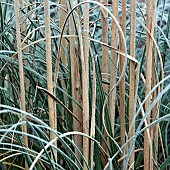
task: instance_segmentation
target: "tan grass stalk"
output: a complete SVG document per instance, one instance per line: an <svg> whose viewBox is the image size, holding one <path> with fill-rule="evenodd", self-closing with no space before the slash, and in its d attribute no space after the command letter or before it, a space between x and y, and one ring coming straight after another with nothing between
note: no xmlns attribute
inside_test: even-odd
<svg viewBox="0 0 170 170"><path fill-rule="evenodd" d="M21 5L22 8L24 5L24 0L19 0L19 4Z"/></svg>
<svg viewBox="0 0 170 170"><path fill-rule="evenodd" d="M92 50L90 47L90 52L92 57L93 73L93 89L92 96L93 94L92 101L92 109L91 124L91 129L90 136L94 138L95 138L95 118L96 102L96 77L95 70L96 72L95 67L95 62ZM93 170L94 164L93 165L94 155L94 141L91 141L91 151L90 155L91 163L91 170Z"/></svg>
<svg viewBox="0 0 170 170"><path fill-rule="evenodd" d="M153 45L153 41L148 33L147 32L146 39L146 76L146 89L145 96L146 94L147 96L151 89L152 79L152 64L153 56L152 58ZM147 3L147 9L146 22L146 26L150 32L152 36L154 35L154 31L156 16L156 1L148 0ZM146 132L145 131L144 138L144 170L153 169L153 164L151 155L152 155L151 151L152 149L149 144L148 136ZM145 111L147 111L150 106L151 101L151 97L149 97L145 104ZM149 125L150 121L150 113L147 118L147 122Z"/></svg>
<svg viewBox="0 0 170 170"><path fill-rule="evenodd" d="M82 92L83 98L83 133L89 135L89 5L87 2L84 6L84 33L83 31L84 39L84 62L82 57L82 84L83 94ZM88 164L89 156L89 139L84 137L83 137L83 153L84 157ZM84 163L84 169L87 169L86 165Z"/></svg>
<svg viewBox="0 0 170 170"><path fill-rule="evenodd" d="M158 129L159 125L158 124L154 125L151 129L151 137L153 141L153 157L156 162L157 162L158 150ZM152 86L154 87L158 82L157 72L156 67L157 69L156 64L156 57L154 54L153 59L154 58L153 62L152 71ZM152 112L152 119L153 121L158 118L159 114L159 103L161 102L159 102L153 107ZM157 96L158 94L158 92L156 89L153 93L152 98L154 101ZM153 166L153 169L157 168ZM157 53L153 53L155 54Z"/></svg>
<svg viewBox="0 0 170 170"><path fill-rule="evenodd" d="M79 40L80 44L80 51L82 67L82 90L83 106L83 133L88 134L89 132L89 111L88 94L88 84L87 80L88 80L86 71L86 63L84 51L83 44L82 34L81 29L79 17L77 17L78 31ZM86 140L84 137L83 140L83 152L84 158L88 164L89 150L89 140ZM87 169L86 165L84 163L84 169ZM86 9L88 9L87 7Z"/></svg>
<svg viewBox="0 0 170 170"><path fill-rule="evenodd" d="M104 10L102 9L104 8L101 8L101 12L102 26L102 42L106 44L108 44L108 12ZM106 80L108 80L108 48L106 46L102 46L102 72L104 73L102 77L103 78ZM108 93L108 86L107 84L103 84L103 89L105 93ZM104 5L108 4L108 0L103 0L102 3ZM107 160L106 160L102 158L102 163L105 164ZM105 150L107 149L105 145L106 144L102 144L102 145L105 149ZM107 135L105 131L104 132L104 136L107 137ZM109 139L107 138L106 138L107 140Z"/></svg>
<svg viewBox="0 0 170 170"><path fill-rule="evenodd" d="M50 21L50 8L49 1L47 0L45 0L44 3L45 22L45 28L46 46L46 54L47 72L47 87L49 92L53 94L53 90L52 73L52 65L51 48L51 38ZM57 123L56 119L57 119L56 113L54 107L55 106L53 100L50 96L48 96L48 100L49 118L49 124L52 129L56 129L57 127ZM53 140L55 137L55 135L52 131L50 134L50 140ZM57 153L55 151L54 154L56 154ZM56 156L58 155L54 155ZM55 144L56 146L56 143Z"/></svg>
<svg viewBox="0 0 170 170"><path fill-rule="evenodd" d="M131 61L130 62L130 80L129 85L130 83L129 96L129 128L131 128L131 130L129 132L129 138L131 138L135 133L135 123L133 123L133 120L135 116L135 83L135 63ZM136 33L136 0L132 0L134 1L131 1L131 12L130 29L130 55L135 58L135 48L136 42L135 44L136 37L135 39ZM129 166L131 166L131 169L134 169L134 149L133 147L129 161ZM131 143L130 141L129 146Z"/></svg>
<svg viewBox="0 0 170 170"><path fill-rule="evenodd" d="M21 30L22 34L24 34L24 36L22 36L22 38L23 40L25 36L26 38L26 18L23 18L21 25ZM26 91L29 91L30 80L27 78L25 78L25 85ZM19 0L21 7L22 8L27 4L24 4L24 0ZM24 60L24 63L27 67L28 65L28 61L26 60ZM22 47L24 47L28 44L22 42ZM28 53L28 49L26 47L23 51L26 53L27 51ZM20 15L21 17L23 13L20 11Z"/></svg>
<svg viewBox="0 0 170 170"><path fill-rule="evenodd" d="M78 50L75 54L75 56L73 56L75 60L73 61L74 63L75 74L72 76L74 76L73 79L75 79L75 84L74 84L75 86L71 88L74 88L75 92L75 97L76 101L80 104L82 104L82 92L81 79L80 68L80 64L79 57L80 57L78 52L80 51L79 47L77 47L77 51ZM78 119L79 119L82 124L83 124L83 115L82 111L79 106L78 106L74 104L73 105L73 112ZM82 132L83 130L83 126L76 121L73 121L73 127L74 131L77 131ZM82 150L82 136L77 136L74 138L75 142L75 143L80 150ZM75 153L78 159L81 160L81 157L78 151L76 150L75 149ZM70 42L71 44L71 41Z"/></svg>
<svg viewBox="0 0 170 170"><path fill-rule="evenodd" d="M153 157L156 163L157 163L158 159L158 132L159 124L157 124L153 126L151 130L151 137L153 140ZM152 87L153 87L159 82L158 77L157 68L156 70L157 66L157 61L156 54L157 56L156 46L154 45L153 55L152 72ZM153 121L157 119L159 117L159 113L160 101L158 101L158 103L153 107L152 112L152 117ZM152 97L154 101L155 99L160 92L160 88L157 89L159 90L154 91ZM156 40L156 29L154 29L154 34ZM155 170L158 168L155 166L153 166L153 169ZM156 7L157 6L153 7L156 8ZM156 21L156 19L154 20ZM154 23L156 24L156 22Z"/></svg>
<svg viewBox="0 0 170 170"><path fill-rule="evenodd" d="M117 68L116 69L117 63L117 57L118 59L117 53L113 50L111 50L111 57L112 61L110 63L110 89L116 84ZM114 138L115 121L115 110L116 102L115 104L116 100L116 88L114 88L114 89L110 95L110 110L109 108L111 122L112 128L112 134ZM112 29L111 33L112 37L111 42L112 47L113 47L117 48L118 40L117 42L118 36L118 30L116 25L114 21L112 21ZM118 0L114 0L116 1L112 1L112 12L116 19L118 20Z"/></svg>
<svg viewBox="0 0 170 170"><path fill-rule="evenodd" d="M60 3L61 7L59 11L60 18L59 19L59 26L61 30L63 27L64 22L66 17L66 12L65 12L67 9L67 1L63 0L60 0ZM67 66L67 59L66 55L67 57L66 53L67 43L66 39L63 38L61 41L60 57L61 57L62 63L66 68ZM65 89L66 89L66 85L64 79L60 82L62 83L62 88ZM64 121L65 118L67 113L64 112L64 109L62 109L63 110L62 113L63 111L62 117ZM66 102L66 98L67 100L65 93L63 96L65 102ZM63 33L65 34L66 33L66 29L65 28ZM64 127L64 123L63 121L63 125Z"/></svg>
<svg viewBox="0 0 170 170"><path fill-rule="evenodd" d="M74 37L72 38L71 36L70 41L70 55L71 69L71 73L72 91L72 96L78 103L82 103L81 98L81 90L80 75L80 71L79 64L80 66L78 52L76 53L75 48L77 48L76 50L79 51L79 48L77 47L76 46L74 42L75 42ZM73 102L72 104L73 110L73 112L78 119L82 122L82 112L80 108ZM69 33L70 35L74 35L74 25L73 18L74 17L70 16L69 21ZM74 141L77 147L81 150L82 148L82 136L75 136L74 139ZM82 132L82 126L75 120L73 120L73 129L74 131L78 131ZM77 158L81 161L81 158L79 153L76 149L75 152L75 154ZM71 7L73 7L73 4L74 0L71 0Z"/></svg>
<svg viewBox="0 0 170 170"><path fill-rule="evenodd" d="M80 51L82 67L82 89L83 105L83 133L88 134L89 132L89 110L88 93L88 84L87 80L88 80L86 71L86 64L84 51L83 44L82 33L80 23L79 17L77 15L78 32L79 39L80 45ZM83 137L83 154L86 161L87 162L88 162L89 152L89 140L88 140ZM84 169L87 169L86 165L84 163ZM88 9L87 7L86 9Z"/></svg>
<svg viewBox="0 0 170 170"><path fill-rule="evenodd" d="M24 34L24 36L22 36L21 35L21 39L25 39L24 38L25 35L26 37L26 18L23 18L21 22L21 29L20 29L22 34ZM30 80L29 79L25 77L24 80L25 78L25 87L26 91L29 91ZM27 4L24 4L24 0L19 0L19 3L21 7L22 8ZM28 65L28 61L26 60L24 60L24 63L27 67ZM25 43L21 43L21 46L24 47L28 44ZM27 51L28 53L28 48L26 48L22 51L26 53ZM29 169L28 165L29 164L25 163L26 169ZM25 104L26 109L28 109L27 106L28 108L27 101ZM24 13L20 11L20 18ZM26 93L25 95L27 95Z"/></svg>
<svg viewBox="0 0 170 170"><path fill-rule="evenodd" d="M125 75L122 80L120 82L120 140L121 146L123 146L125 142L125 136L126 132L125 125ZM125 38L126 36L126 0L122 0L122 23L121 27L122 25L122 30L124 34ZM120 59L120 72L124 71L123 70L124 64L125 64L125 60L124 56L121 56ZM122 41L121 39L120 46L121 49L124 53L125 51L125 49ZM123 170L124 168L124 163L125 162L121 161L121 169ZM122 152L121 157L124 157L125 155L125 151L123 148Z"/></svg>
<svg viewBox="0 0 170 170"><path fill-rule="evenodd" d="M60 0L60 4L62 8L60 8L60 16L59 25L62 30L62 28L66 17L66 13L65 10L67 10L66 6L67 6L66 0ZM66 67L67 61L65 50L67 45L66 39L62 39L61 53L60 53L62 61L65 67ZM65 34L65 30L64 28L64 32Z"/></svg>
<svg viewBox="0 0 170 170"><path fill-rule="evenodd" d="M108 23L107 18L108 20L108 14L106 10L105 12L102 8L101 10L102 16L101 14L102 22L102 42L108 44ZM108 80L108 48L104 46L102 46L102 72L105 73L103 76L104 79ZM106 84L103 85L104 91L106 93L108 93L108 85ZM108 4L108 0L103 0L102 3L104 4Z"/></svg>
<svg viewBox="0 0 170 170"><path fill-rule="evenodd" d="M21 28L20 19L20 15L19 11L20 11L19 5L19 1L18 0L14 0L14 9L16 20L16 33L17 43L18 53L19 69L20 85L20 98L21 96L20 102L20 106L23 111L26 111L26 106L25 95L24 78L23 62L22 59L22 51L21 38L21 34L20 30ZM26 148L28 148L28 139L26 135L23 135L23 142ZM22 127L22 131L23 133L27 133L27 126L25 125L23 126ZM28 165L26 161L25 162L25 168L28 169ZM21 119L24 120L24 118ZM22 116L24 116L23 114Z"/></svg>

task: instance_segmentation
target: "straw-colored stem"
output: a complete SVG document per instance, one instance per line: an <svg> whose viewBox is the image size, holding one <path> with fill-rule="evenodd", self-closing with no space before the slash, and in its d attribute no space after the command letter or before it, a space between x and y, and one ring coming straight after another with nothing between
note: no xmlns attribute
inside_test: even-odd
<svg viewBox="0 0 170 170"><path fill-rule="evenodd" d="M152 54L153 48L153 41L148 33L147 32L146 39L146 76L146 94L147 96L151 89L152 79L152 68L153 52ZM156 1L147 0L147 9L146 22L146 26L147 28L150 32L152 36L154 35L154 31L156 16L155 18L156 12ZM152 154L152 146L149 145L149 142L147 133L145 131L144 138L144 170L153 169ZM147 111L150 106L151 101L151 97L149 97L145 104L145 111ZM147 122L149 125L150 121L150 113L147 118Z"/></svg>
<svg viewBox="0 0 170 170"><path fill-rule="evenodd" d="M16 20L16 31L17 45L18 53L19 69L20 85L20 104L21 110L26 111L26 106L25 95L24 78L23 62L22 59L22 51L21 38L21 34L20 30L21 28L20 21L20 17L19 17L20 15L19 11L20 11L19 5L19 1L18 0L14 0L14 8ZM26 135L23 135L23 142L26 148L28 148L28 139ZM22 127L22 131L23 133L27 133L27 126L25 125L23 126ZM25 168L28 169L28 165L26 161L25 162ZM22 113L22 120L24 120L23 116L24 116Z"/></svg>
<svg viewBox="0 0 170 170"><path fill-rule="evenodd" d="M45 22L45 28L46 46L46 55L47 73L47 87L49 92L53 94L53 90L52 73L52 65L51 48L51 37L50 20L50 8L49 1L47 0L45 0L44 3ZM54 107L55 105L52 98L49 96L48 95L48 100L49 118L49 124L51 128L56 130L57 128L57 118ZM52 131L50 134L50 140L53 140L55 137L55 135ZM55 156L57 156L56 153L57 152L54 152ZM56 143L55 144L56 146Z"/></svg>
<svg viewBox="0 0 170 170"><path fill-rule="evenodd" d="M157 124L153 126L151 130L152 130L151 133L151 137L153 140L153 157L156 163L158 160L158 131L159 125ZM153 52L153 56L152 71L152 87L153 87L157 84L159 80L158 81L157 65L157 52L155 44L153 47L154 48ZM159 117L159 113L160 101L158 101L158 103L153 107L152 112L152 116L153 120L155 120ZM160 92L160 88L158 88L158 90L153 92L153 100L155 100L155 99ZM156 28L154 30L154 35L156 40ZM153 165L153 169L155 170L158 168L154 166ZM156 26L156 22L155 22L155 26ZM153 7L156 8L156 6ZM153 16L156 17L156 16L157 15ZM156 21L156 19L154 20Z"/></svg>
<svg viewBox="0 0 170 170"><path fill-rule="evenodd" d="M104 10L102 9L104 8L101 8L101 12L102 28L102 41L103 43L108 44L108 12ZM104 46L102 46L102 73L105 73L101 76L106 80L108 80L108 66L109 68L108 61L108 48ZM108 93L108 86L107 84L103 84L103 89L105 93ZM108 2L108 0L103 0L102 3L106 5ZM103 164L107 164L106 163L107 160L106 160L102 158L102 160ZM102 144L102 145L105 150L107 149L105 145L106 144ZM107 137L107 135L105 131L104 132L104 137ZM106 138L107 140L109 139L107 138Z"/></svg>
<svg viewBox="0 0 170 170"><path fill-rule="evenodd" d="M62 29L66 16L66 12L63 10L66 10L66 4L67 6L66 0L60 0L60 3L62 8L60 8L60 17L59 24L61 29ZM62 62L66 68L67 60L65 50L67 44L66 39L62 39L61 45L62 43L60 55L61 55ZM64 32L65 34L65 29Z"/></svg>
<svg viewBox="0 0 170 170"><path fill-rule="evenodd" d="M71 69L71 73L72 91L72 96L78 103L82 104L82 99L81 101L82 96L81 95L82 92L81 88L80 69L79 64L80 66L79 59L79 55L78 55L80 50L78 46L76 46L74 37L72 38L70 38L70 55ZM72 105L73 109L73 112L78 119L82 122L82 111L73 101ZM70 35L74 35L74 27L73 16L70 16L69 21L69 33ZM82 136L75 136L74 139L74 141L77 147L81 150L82 148ZM78 131L82 132L82 127L74 118L73 123L73 129L74 131ZM75 150L75 154L79 161L81 161L81 158L79 153L76 148ZM71 0L71 7L72 9L73 5L74 0Z"/></svg>
<svg viewBox="0 0 170 170"><path fill-rule="evenodd" d="M87 2L84 6L84 33L83 31L84 39L84 62L82 57L82 80L83 98L83 132L88 135L89 133L89 5ZM83 138L83 153L84 157L88 164L89 156L89 139L84 137ZM84 163L84 169L87 169L86 165Z"/></svg>
<svg viewBox="0 0 170 170"><path fill-rule="evenodd" d="M23 40L25 35L26 38L26 18L22 18L24 19L20 22L22 22L21 27L21 31L23 35L24 33L24 36L21 36L21 37ZM30 81L29 79L25 77L25 85L26 91L29 91ZM24 0L19 0L19 1L22 9L24 6ZM28 65L28 61L26 60L24 60L24 63L27 67ZM27 45L26 42L24 43L22 43L22 47L25 47ZM28 48L26 48L22 51L26 53L27 51L28 53ZM20 12L20 16L22 16L24 14L21 10ZM27 106L27 103L26 104Z"/></svg>
<svg viewBox="0 0 170 170"><path fill-rule="evenodd" d="M102 15L101 14L102 22L102 42L106 44L108 44L108 23L107 21L108 17L108 13L105 11L101 9ZM102 72L105 73L103 76L104 79L108 80L108 48L104 46L102 46ZM105 93L108 93L108 85L106 84L104 84L103 87ZM102 2L103 4L107 4L108 2L108 0L103 0Z"/></svg>
<svg viewBox="0 0 170 170"><path fill-rule="evenodd" d="M157 160L158 152L158 126L160 125L155 124L157 125L154 125L151 129L151 137L153 140L153 157L156 162L157 162L158 158ZM158 80L156 68L156 57L155 55L152 57L154 57L152 69L152 86L154 87L158 82ZM157 119L159 115L159 109L158 111L160 103L158 100L158 103L153 107L152 112L152 117L153 121ZM152 96L153 98L154 101L156 97L157 97L158 93L157 89L156 91L154 91ZM152 166L154 167L152 168L156 170L156 167ZM153 53L155 54L157 53Z"/></svg>
<svg viewBox="0 0 170 170"><path fill-rule="evenodd" d="M67 3L65 2L68 2L64 0L60 0L60 4L62 8L61 7L59 12L60 16L59 23L60 29L62 29L65 21L66 15L65 9L66 11L67 9ZM67 66L67 57L66 57L67 55L66 54L67 42L65 38L62 38L61 43L60 55L62 62L62 63L66 68ZM65 89L67 88L65 82L64 78L61 82L62 84L62 88ZM64 108L62 109L63 111L61 112L63 112L62 116L63 120L68 116L65 114L68 114L64 112ZM63 94L63 98L64 102L66 102L66 98L67 99L65 94ZM63 33L65 34L66 33L66 29L65 28ZM63 121L63 125L64 127L64 123Z"/></svg>
<svg viewBox="0 0 170 170"><path fill-rule="evenodd" d="M110 89L116 84L117 68L116 69L117 63L117 57L118 57L116 52L113 49L111 52L111 59L112 59L110 63ZM115 121L115 110L116 102L115 104L116 100L116 88L115 88L110 95L110 115L112 130L112 134L114 138ZM118 41L117 40L118 36L118 32L117 32L118 30L116 25L113 20L112 25L112 29L111 33L112 37L111 43L113 48L114 46L116 49ZM113 1L112 6L113 7L112 12L118 21L118 0L114 0L116 1Z"/></svg>
<svg viewBox="0 0 170 170"><path fill-rule="evenodd" d="M82 88L83 110L83 133L88 134L89 134L89 105L88 88L88 79L87 75L88 75L86 68L85 48L84 46L86 43L85 38L85 34L84 36L84 45L83 42L82 35L82 31L81 29L79 17L77 16L78 33L80 45L80 54L82 69ZM89 140L83 137L83 155L86 162L88 163L89 155ZM87 169L87 167L85 163L83 165L85 170ZM84 23L86 23L86 19L84 17ZM86 6L86 11L88 8L88 6ZM87 56L87 52L86 50L86 54ZM86 35L86 32L84 32L85 33Z"/></svg>
<svg viewBox="0 0 170 170"><path fill-rule="evenodd" d="M125 75L122 80L120 82L120 138L121 146L123 146L125 142L125 136L126 132L125 125ZM122 28L125 38L126 36L126 0L122 0ZM125 64L125 60L124 56L120 56L120 72L124 71L123 70L124 64ZM124 53L125 51L125 49L122 41L121 39L120 46L121 49ZM124 161L121 161L121 169L123 170L124 168ZM124 157L125 155L125 151L123 148L122 152L121 157Z"/></svg>
<svg viewBox="0 0 170 170"><path fill-rule="evenodd" d="M93 97L92 95L92 109L91 124L91 129L90 136L94 138L95 136L95 118L96 102L96 77L95 73L96 71L95 66L95 62L92 50L91 48L90 50L92 58L93 72L93 87L92 91L93 89L92 93ZM91 163L91 170L93 170L94 164L93 162L94 158L94 141L91 141L91 151L90 155L91 161L90 159Z"/></svg>
<svg viewBox="0 0 170 170"><path fill-rule="evenodd" d="M130 62L130 78L129 82L130 86L129 93L129 127L130 129L129 134L129 138L133 137L135 133L135 123L133 123L133 120L135 116L135 63L131 61ZM132 0L134 1L131 1L131 13L130 36L130 55L135 58L135 44L136 37L135 39L136 33L135 35L136 31L136 0ZM132 168L130 169L134 169L134 149L133 147L129 161L129 166ZM131 144L130 142L129 146Z"/></svg>
<svg viewBox="0 0 170 170"><path fill-rule="evenodd" d="M20 37L22 38L20 39L24 39L24 36L26 36L26 18L24 18L22 22L21 20L21 33L25 35ZM28 78L24 77L25 81L25 90L28 91L29 91L30 81ZM21 8L24 7L25 3L24 5L24 0L20 0L20 3L19 1ZM28 165L25 160L25 168L26 170L29 169ZM26 60L24 60L24 63L27 67L28 65L28 61ZM22 51L25 53L29 52L28 51L28 49L26 48ZM25 47L27 44L26 43L22 43L22 47ZM25 106L27 110L29 108L27 107L28 105L26 101ZM24 14L22 13L24 12L20 11L20 17ZM25 95L27 95L26 93Z"/></svg>

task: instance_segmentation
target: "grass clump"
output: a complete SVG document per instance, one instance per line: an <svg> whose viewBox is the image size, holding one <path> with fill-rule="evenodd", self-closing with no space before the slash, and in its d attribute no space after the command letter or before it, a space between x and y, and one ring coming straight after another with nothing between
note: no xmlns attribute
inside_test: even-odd
<svg viewBox="0 0 170 170"><path fill-rule="evenodd" d="M165 7L169 5L169 0L153 2L149 0L147 4L143 1L114 1L104 0L99 2L90 0L82 1L73 0L63 1L32 1L2 0L0 4L0 169L33 169L37 170L46 169L130 169L167 169L169 165L169 122L170 112L169 101L170 77L169 73L170 27L170 11Z"/></svg>

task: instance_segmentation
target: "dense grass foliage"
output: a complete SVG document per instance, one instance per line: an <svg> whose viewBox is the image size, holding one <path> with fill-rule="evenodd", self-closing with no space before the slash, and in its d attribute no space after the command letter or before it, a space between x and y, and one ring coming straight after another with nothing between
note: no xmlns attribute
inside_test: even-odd
<svg viewBox="0 0 170 170"><path fill-rule="evenodd" d="M166 0L154 2L150 0L145 1L141 0L135 1L124 0L120 1L103 0L97 1L64 0L58 1L38 0L34 1L30 0L0 0L0 7L0 169L4 170L29 169L39 170L44 169L93 169L116 169L167 169L170 165L170 127L170 48L170 1Z"/></svg>

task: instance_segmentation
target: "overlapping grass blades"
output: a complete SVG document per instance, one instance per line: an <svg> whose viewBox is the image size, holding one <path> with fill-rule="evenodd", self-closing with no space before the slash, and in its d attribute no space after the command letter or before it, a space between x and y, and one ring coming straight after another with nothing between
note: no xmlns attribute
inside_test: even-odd
<svg viewBox="0 0 170 170"><path fill-rule="evenodd" d="M162 1L158 0L155 14L153 9L144 2L140 3L133 1L113 1L96 1L88 0L84 1L72 0L58 2L41 0L33 1L21 1L20 5L15 7L15 12L19 17L15 19L13 1L9 0L2 0L0 4L0 169L33 169L37 170L46 169L111 169L164 169L168 168L170 159L169 146L170 92L170 72L169 68L170 60L170 11L165 7L169 5L169 0ZM147 153L149 162L143 158ZM153 22L157 12L157 22ZM19 107L23 103L25 97L24 107ZM19 73L23 67L23 74ZM26 131L21 127L28 127ZM152 18L151 24L147 21ZM24 86L25 94L22 89Z"/></svg>

